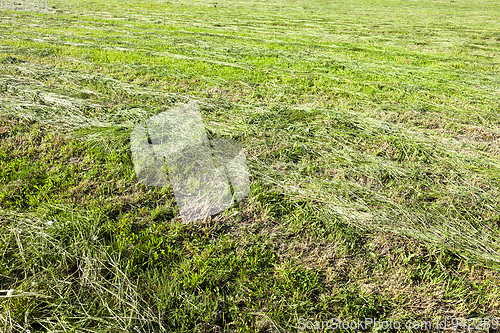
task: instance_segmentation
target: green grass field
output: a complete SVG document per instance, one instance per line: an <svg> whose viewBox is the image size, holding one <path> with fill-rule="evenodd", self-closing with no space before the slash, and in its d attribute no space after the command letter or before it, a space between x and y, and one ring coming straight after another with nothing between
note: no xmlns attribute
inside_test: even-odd
<svg viewBox="0 0 500 333"><path fill-rule="evenodd" d="M375 318L381 321L448 320L500 318L500 0L408 0L196 1L116 1L48 0L48 12L0 10L0 332L301 332L300 322ZM176 105L197 99L209 137L236 140L245 148L251 179L250 196L237 206L202 221L182 223L171 187L148 187L137 182L131 157L130 133L137 124ZM388 331L369 326L366 331Z"/></svg>

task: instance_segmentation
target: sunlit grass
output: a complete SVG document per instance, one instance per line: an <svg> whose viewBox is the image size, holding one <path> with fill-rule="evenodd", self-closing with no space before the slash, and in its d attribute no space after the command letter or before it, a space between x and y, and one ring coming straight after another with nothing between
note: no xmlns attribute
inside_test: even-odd
<svg viewBox="0 0 500 333"><path fill-rule="evenodd" d="M498 1L365 1L353 3L312 0L290 2L234 1L117 2L49 1L49 13L2 12L0 46L0 291L13 290L8 295L0 293L0 327L7 332L23 331L176 332L197 331L286 332L296 330L299 318L314 320L373 318L402 320L499 316L500 147L500 61ZM177 104L198 99L209 138L235 139L245 147L251 178L251 194L245 202L205 221L182 224L171 187L148 187L137 183L130 154L129 134L136 124Z"/></svg>

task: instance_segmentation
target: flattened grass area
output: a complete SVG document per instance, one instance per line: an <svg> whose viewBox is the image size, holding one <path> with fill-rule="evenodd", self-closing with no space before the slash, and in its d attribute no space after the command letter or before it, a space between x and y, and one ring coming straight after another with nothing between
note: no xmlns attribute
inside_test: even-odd
<svg viewBox="0 0 500 333"><path fill-rule="evenodd" d="M50 1L48 13L9 11L0 12L0 326L1 332L290 332L300 330L303 321L375 319L399 321L432 320L500 317L500 22L500 1L387 1L226 1ZM209 138L235 139L245 147L251 178L251 195L237 206L203 221L182 223L171 187L147 187L136 182L128 138L134 126L171 106L198 99Z"/></svg>

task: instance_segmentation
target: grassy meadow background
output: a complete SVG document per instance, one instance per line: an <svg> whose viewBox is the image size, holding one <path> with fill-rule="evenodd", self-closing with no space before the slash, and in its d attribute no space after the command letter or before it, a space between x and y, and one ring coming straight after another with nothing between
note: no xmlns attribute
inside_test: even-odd
<svg viewBox="0 0 500 333"><path fill-rule="evenodd" d="M296 332L301 318L311 321L332 319L427 320L500 317L500 0L232 1L115 1L49 0L47 13L0 10L0 332ZM251 177L251 195L237 206L206 220L186 224L181 221L171 187L148 187L137 183L131 158L129 136L134 126L158 113L191 100L198 100L209 138L235 139L244 146Z"/></svg>

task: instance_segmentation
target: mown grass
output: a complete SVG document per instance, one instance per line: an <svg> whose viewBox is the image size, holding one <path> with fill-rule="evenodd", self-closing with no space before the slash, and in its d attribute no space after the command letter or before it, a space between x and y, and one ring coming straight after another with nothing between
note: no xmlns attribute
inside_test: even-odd
<svg viewBox="0 0 500 333"><path fill-rule="evenodd" d="M49 13L2 11L0 46L0 256L0 326L4 332L44 331L49 332L280 332L297 331L299 320L357 319L408 320L498 317L500 304L499 263L500 204L499 199L500 26L497 1L359 1L233 2L224 0L210 3L192 0L181 2L49 2ZM136 124L176 104L198 99L209 137L235 139L245 147L251 176L251 193L243 203L207 220L186 224L181 222L171 187L148 187L137 183L130 154L129 134Z"/></svg>

